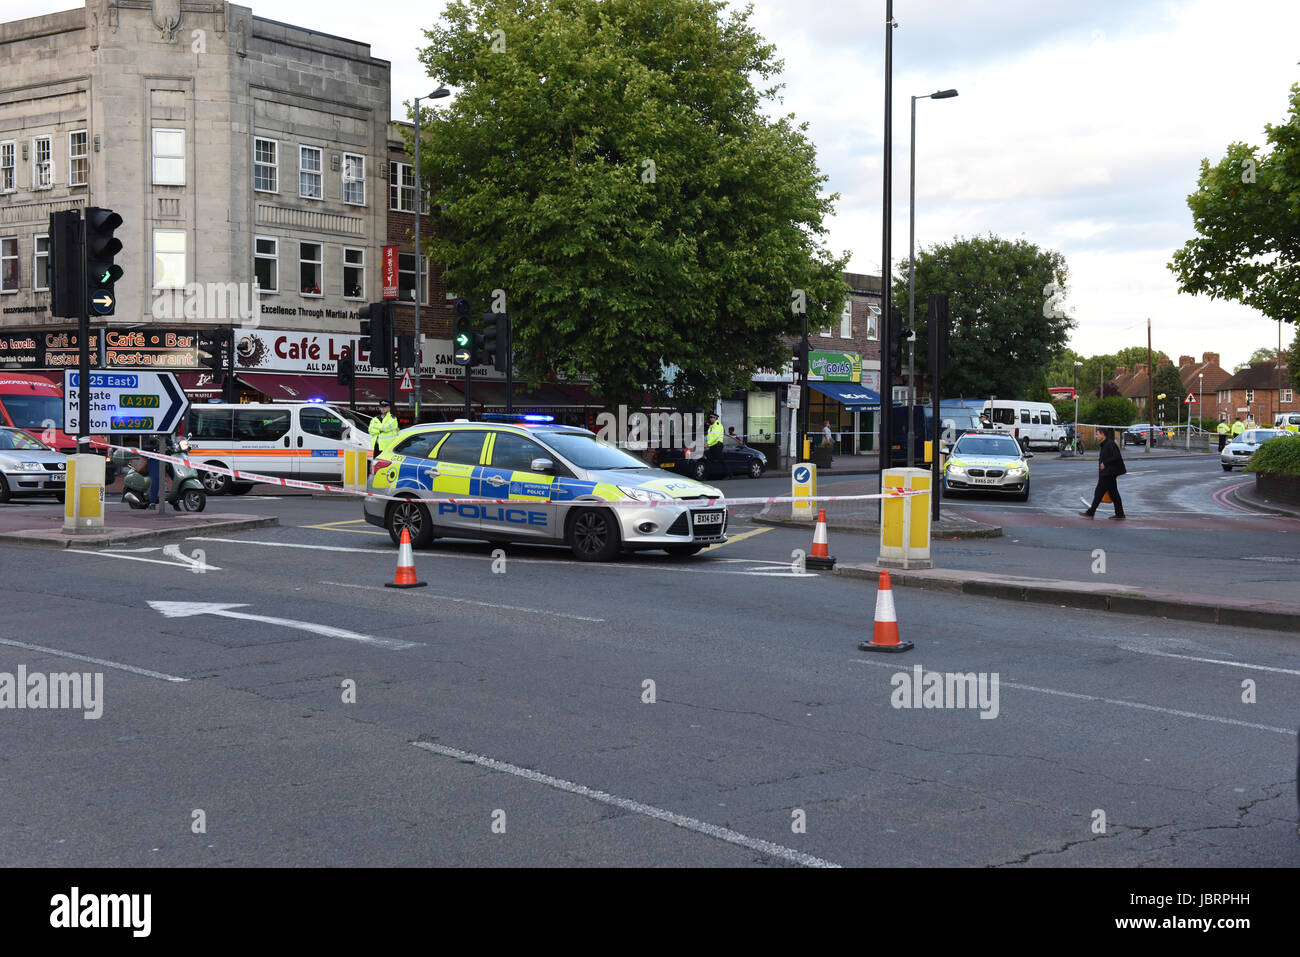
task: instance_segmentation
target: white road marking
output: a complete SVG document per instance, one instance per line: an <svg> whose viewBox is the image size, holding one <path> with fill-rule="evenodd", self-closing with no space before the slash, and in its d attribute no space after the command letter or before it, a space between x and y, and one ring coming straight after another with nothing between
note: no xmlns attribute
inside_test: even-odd
<svg viewBox="0 0 1300 957"><path fill-rule="evenodd" d="M1098 702L1194 719L1279 733L1295 738L1296 729L1270 726L1212 715L1167 708L1148 704L1066 691L1045 688L1006 681L1001 681L999 686L1081 700ZM857 663L898 670L898 663L850 659Z"/></svg>
<svg viewBox="0 0 1300 957"><path fill-rule="evenodd" d="M16 647L95 664L139 675L177 683L189 682L189 679L141 668L134 666L47 647L6 639L0 638L0 644Z"/></svg>
<svg viewBox="0 0 1300 957"><path fill-rule="evenodd" d="M713 838L807 867L836 868L840 865L788 847L748 836L733 830L625 798L484 756L432 743L416 741L411 743L416 747L430 752L517 776L546 786L571 793L700 833Z"/></svg>
<svg viewBox="0 0 1300 957"><path fill-rule="evenodd" d="M330 626L290 619L237 612L230 609L247 607L247 604L239 604L200 602L163 602L149 601L148 605L168 618L208 615L259 622L301 630L327 637L338 638L393 650L402 650L417 647L417 643L372 636Z"/></svg>
<svg viewBox="0 0 1300 957"><path fill-rule="evenodd" d="M595 623L604 623L607 619L590 617L541 609L472 600L463 598L421 592L418 597L513 611L550 616ZM320 584L342 587L381 591L383 586L369 585L328 581L321 581Z"/></svg>
<svg viewBox="0 0 1300 957"><path fill-rule="evenodd" d="M1216 659L1172 653L1121 645L1124 650L1141 654L1193 661L1212 664L1223 665L1261 671L1286 674L1300 676L1300 669L1293 669L1220 659Z"/></svg>
<svg viewBox="0 0 1300 957"><path fill-rule="evenodd" d="M91 555L158 564L191 570L197 566L207 570L217 571L221 569L217 566L202 564L178 554L174 556L183 560L180 561L169 561L160 559L140 557L136 555L104 550L76 549L66 549L67 554ZM169 546L174 549L179 546Z"/></svg>

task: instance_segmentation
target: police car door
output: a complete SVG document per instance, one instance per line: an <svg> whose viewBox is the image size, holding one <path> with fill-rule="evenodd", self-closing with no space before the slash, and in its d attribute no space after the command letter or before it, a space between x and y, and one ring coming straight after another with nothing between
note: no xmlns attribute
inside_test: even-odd
<svg viewBox="0 0 1300 957"><path fill-rule="evenodd" d="M429 498L465 499L482 497L479 479L483 470L479 464L487 434L485 430L451 430L431 454L435 468L430 481L428 477L421 478L421 484L430 488ZM470 537L479 537L481 505L450 501L430 505L434 528L442 530L460 530Z"/></svg>
<svg viewBox="0 0 1300 957"><path fill-rule="evenodd" d="M482 506L480 529L483 535L490 538L495 530L501 530L501 538L558 539L561 532L557 529L556 506L549 503L555 475L534 472L531 465L535 459L544 458L554 460L554 456L527 436L502 430L491 437L484 458L486 464L482 471L481 487L483 497L509 499L509 503Z"/></svg>

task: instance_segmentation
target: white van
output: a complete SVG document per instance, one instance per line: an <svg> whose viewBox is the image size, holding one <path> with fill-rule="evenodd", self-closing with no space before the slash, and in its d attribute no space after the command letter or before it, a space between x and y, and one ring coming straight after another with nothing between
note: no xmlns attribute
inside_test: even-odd
<svg viewBox="0 0 1300 957"><path fill-rule="evenodd" d="M281 478L328 483L342 483L345 449L370 449L368 432L356 414L318 403L270 403L236 404L216 403L190 406L187 431L191 438L191 454L197 467L204 463ZM243 494L252 487L251 483L237 482L225 475L199 471L208 494Z"/></svg>
<svg viewBox="0 0 1300 957"><path fill-rule="evenodd" d="M993 429L1010 435L1018 440L1023 448L1049 447L1063 450L1066 439L1065 429L1058 421L1054 407L1047 403L1012 400L994 400L983 404L983 412L989 416Z"/></svg>
<svg viewBox="0 0 1300 957"><path fill-rule="evenodd" d="M1288 431L1294 434L1300 432L1300 413L1286 412L1276 414L1274 425L1275 429Z"/></svg>

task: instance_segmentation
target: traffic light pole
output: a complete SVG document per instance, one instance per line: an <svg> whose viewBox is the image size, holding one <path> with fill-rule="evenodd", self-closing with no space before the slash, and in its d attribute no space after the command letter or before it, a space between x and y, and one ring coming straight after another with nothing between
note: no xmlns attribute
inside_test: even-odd
<svg viewBox="0 0 1300 957"><path fill-rule="evenodd" d="M90 423L89 418L90 408L89 295L84 279L87 275L86 262L86 233L84 223L78 214L77 228L78 238L78 255L83 281L76 297L79 341L78 367L79 371L79 407L77 453L89 454Z"/></svg>
<svg viewBox="0 0 1300 957"><path fill-rule="evenodd" d="M886 0L886 22L884 86L883 174L882 219L882 267L881 272L882 292L882 360L880 438L880 463L878 491L883 494L883 473L891 464L890 448L892 441L892 376L889 368L891 300L892 174L892 33L895 26L893 15L893 0Z"/></svg>
<svg viewBox="0 0 1300 957"><path fill-rule="evenodd" d="M808 377L809 373L808 325L807 312L802 314L802 333L801 344L803 351L803 361L800 376L800 390L799 433L797 437L796 456L796 461L804 461L803 445L808 433L809 399Z"/></svg>
<svg viewBox="0 0 1300 957"><path fill-rule="evenodd" d="M465 365L464 400L464 416L466 419L470 418L471 394L471 388L472 378L470 365Z"/></svg>

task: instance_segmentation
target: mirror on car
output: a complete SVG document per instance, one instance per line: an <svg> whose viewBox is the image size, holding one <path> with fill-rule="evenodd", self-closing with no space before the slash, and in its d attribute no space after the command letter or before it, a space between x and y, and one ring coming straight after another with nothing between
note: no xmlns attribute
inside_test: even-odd
<svg viewBox="0 0 1300 957"><path fill-rule="evenodd" d="M554 470L554 461L548 458L536 458L531 461L530 466L531 471L538 473L542 473L549 472Z"/></svg>

